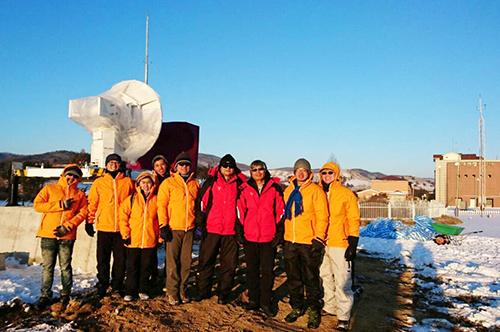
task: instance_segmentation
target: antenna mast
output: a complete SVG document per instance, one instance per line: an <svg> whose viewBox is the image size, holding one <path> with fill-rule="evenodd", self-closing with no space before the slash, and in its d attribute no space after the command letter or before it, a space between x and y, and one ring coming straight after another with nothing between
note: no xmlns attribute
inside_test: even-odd
<svg viewBox="0 0 500 332"><path fill-rule="evenodd" d="M146 44L145 63L145 78L144 80L147 85L148 83L148 41L149 23L149 12L147 12L146 29Z"/></svg>
<svg viewBox="0 0 500 332"><path fill-rule="evenodd" d="M480 167L479 171L480 187L480 192L479 203L481 211L484 211L486 204L486 183L485 160L485 125L483 116L482 111L486 108L486 104L482 105L481 96L479 94L479 106L475 108L480 112L479 125L479 137L480 159Z"/></svg>

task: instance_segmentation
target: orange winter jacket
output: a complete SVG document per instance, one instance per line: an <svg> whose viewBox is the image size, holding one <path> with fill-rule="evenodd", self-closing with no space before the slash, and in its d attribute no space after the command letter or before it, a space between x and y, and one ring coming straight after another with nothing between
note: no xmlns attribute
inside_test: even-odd
<svg viewBox="0 0 500 332"><path fill-rule="evenodd" d="M160 186L158 196L158 214L160 227L168 225L174 230L180 230L187 231L195 228L195 202L200 187L198 182L194 179L192 173L187 182L177 173L174 173L172 176L164 180Z"/></svg>
<svg viewBox="0 0 500 332"><path fill-rule="evenodd" d="M107 232L119 232L118 213L120 205L124 200L134 192L134 188L133 181L120 172L114 179L110 174L106 173L101 177L95 180L90 190L88 197L89 206L88 207L89 212L88 219L88 223L96 223L96 230Z"/></svg>
<svg viewBox="0 0 500 332"><path fill-rule="evenodd" d="M133 196L133 203L131 194L120 206L119 219L120 232L123 239L131 238L131 244L126 247L131 248L153 248L157 245L159 237L159 227L157 211L157 198L155 185L146 200L136 180L136 190ZM141 179L144 172L137 179Z"/></svg>
<svg viewBox="0 0 500 332"><path fill-rule="evenodd" d="M304 210L301 215L295 216L295 205L292 206L292 219L285 219L285 227L284 240L294 243L307 244L312 244L312 240L317 237L321 239L325 239L328 225L328 212L327 199L323 190L316 184L312 182L313 174L311 174L309 179L303 184L299 190L302 196L303 208ZM284 190L284 197L285 205L288 200L295 187L294 183L295 177L290 178L290 185Z"/></svg>
<svg viewBox="0 0 500 332"><path fill-rule="evenodd" d="M332 247L342 247L347 248L349 244L347 238L350 236L359 237L360 220L360 216L357 199L353 192L349 189L341 184L340 169L337 164L330 162L324 165L321 169L332 169L335 173L335 180L330 184L328 193L329 215L330 213L328 233L327 246ZM322 185L322 181L320 179L320 185Z"/></svg>
<svg viewBox="0 0 500 332"><path fill-rule="evenodd" d="M55 228L61 225L65 226L69 232L59 239L70 240L76 240L77 227L87 218L87 200L84 193L77 187L77 182L68 187L66 177L61 175L57 184L48 184L39 192L34 201L34 207L37 212L43 213L40 225L36 236L44 238L57 238L54 234ZM69 199L74 198L74 202L69 209L64 210L59 201ZM72 164L65 168L78 165Z"/></svg>

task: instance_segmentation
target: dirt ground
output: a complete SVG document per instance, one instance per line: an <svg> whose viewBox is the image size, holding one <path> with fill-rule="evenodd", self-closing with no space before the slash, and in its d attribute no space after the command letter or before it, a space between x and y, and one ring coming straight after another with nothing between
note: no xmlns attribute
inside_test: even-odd
<svg viewBox="0 0 500 332"><path fill-rule="evenodd" d="M286 280L283 266L282 251L277 256L275 291L276 304L279 311L277 317L269 318L260 312L247 311L241 305L247 301L244 257L240 256L242 264L238 267L233 294L232 303L228 305L218 305L216 295L207 300L176 306L170 306L160 284L155 287L153 299L145 301L124 302L120 295L114 294L99 300L92 291L76 296L65 309L57 302L45 311L39 312L20 305L0 310L0 330L28 328L43 323L58 327L71 321L73 328L82 331L222 331L260 332L269 331L307 331L307 314L294 323L288 323L283 319L291 309L288 303ZM469 322L444 313L446 310L429 309L429 290L419 288L415 280L415 272L392 261L372 257L366 252L361 251L356 260L356 284L364 286L364 292L355 304L350 327L352 331L410 331L413 317L419 322L425 318L444 318L458 326L475 326ZM334 331L337 320L335 316L323 316L321 326L315 331ZM434 307L447 309L450 303L434 303ZM190 278L190 291L194 290L194 272ZM478 331L487 331L476 327ZM431 280L439 284L439 280Z"/></svg>

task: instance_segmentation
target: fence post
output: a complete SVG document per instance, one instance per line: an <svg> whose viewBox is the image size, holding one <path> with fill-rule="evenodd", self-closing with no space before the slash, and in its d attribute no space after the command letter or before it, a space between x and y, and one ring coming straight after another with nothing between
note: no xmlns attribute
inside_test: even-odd
<svg viewBox="0 0 500 332"><path fill-rule="evenodd" d="M412 219L414 219L416 214L415 209L415 202L413 201L411 202L412 214Z"/></svg>
<svg viewBox="0 0 500 332"><path fill-rule="evenodd" d="M391 219L392 219L391 207L392 205L391 206L391 201L389 201L388 204L388 218Z"/></svg>

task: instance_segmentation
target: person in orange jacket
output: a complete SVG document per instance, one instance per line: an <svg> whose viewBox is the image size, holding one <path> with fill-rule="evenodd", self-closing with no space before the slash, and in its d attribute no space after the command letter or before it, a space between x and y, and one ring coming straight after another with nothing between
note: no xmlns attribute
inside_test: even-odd
<svg viewBox="0 0 500 332"><path fill-rule="evenodd" d="M166 243L166 287L168 294L169 304L176 305L182 302L189 303L191 299L187 292L187 283L192 261L191 257L195 227L195 203L199 189L199 183L194 178L194 174L191 170L191 158L188 153L184 152L175 157L175 173L160 185L158 197L158 213L161 230L161 235Z"/></svg>
<svg viewBox="0 0 500 332"><path fill-rule="evenodd" d="M103 176L94 181L88 196L88 208L89 212L86 226L86 230L90 237L94 236L94 232L93 225L96 224L97 234L97 274L98 282L96 286L99 298L105 296L110 282L110 264L111 254L113 254L112 280L111 285L114 292L119 292L122 290L125 273L126 254L122 238L119 231L118 214L119 208L122 202L134 192L134 187L133 182L130 178L125 176L120 170L122 160L120 156L116 154L109 154L106 159L106 170Z"/></svg>
<svg viewBox="0 0 500 332"><path fill-rule="evenodd" d="M327 246L323 262L320 269L320 275L323 281L324 295L324 305L323 310L328 314L334 315L338 317L337 330L342 331L347 331L349 327L350 314L354 301L352 286L352 265L356 255L356 250L359 238L360 216L357 199L353 192L341 184L340 169L336 163L328 162L320 169L320 184L328 196L329 210L329 224Z"/></svg>
<svg viewBox="0 0 500 332"><path fill-rule="evenodd" d="M312 182L313 175L310 164L306 159L301 158L294 163L294 176L290 180L290 186L286 188L284 193L285 203L284 218L285 222L284 245L283 243L285 268L290 296L291 312L284 318L288 322L294 322L308 310L309 314L308 328L318 328L321 320L321 306L322 294L319 271L322 259L328 225L328 208L326 196L322 188ZM306 301L304 297L304 286L306 291Z"/></svg>
<svg viewBox="0 0 500 332"><path fill-rule="evenodd" d="M82 170L75 164L69 164L64 170L57 184L48 184L39 192L34 201L34 207L37 212L43 213L40 225L36 236L41 239L41 246L43 263L41 295L35 306L39 309L43 309L48 305L53 294L52 289L56 260L58 256L61 272L62 289L60 295L61 302L66 305L69 301L73 281L71 261L78 226L87 218L87 200L84 193L76 187L82 176Z"/></svg>
<svg viewBox="0 0 500 332"><path fill-rule="evenodd" d="M151 272L151 256L155 253L155 249L158 242L159 234L159 228L157 210L157 200L155 180L155 176L150 172L143 172L137 178L135 183L136 187L136 191L120 205L120 209L119 218L120 232L127 251L127 274L125 295L124 300L128 302L132 301L138 295L141 300L146 300L150 298L148 292L149 292L148 285Z"/></svg>

